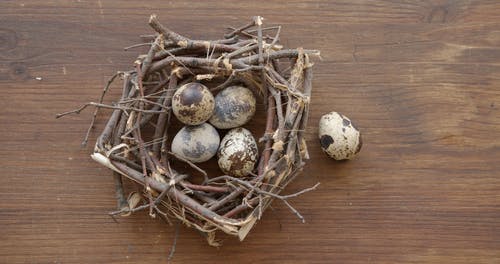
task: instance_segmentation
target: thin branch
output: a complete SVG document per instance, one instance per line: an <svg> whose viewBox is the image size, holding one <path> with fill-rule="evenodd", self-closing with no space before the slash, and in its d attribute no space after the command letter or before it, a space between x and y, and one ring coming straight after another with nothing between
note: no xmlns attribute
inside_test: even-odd
<svg viewBox="0 0 500 264"><path fill-rule="evenodd" d="M225 38L231 38L235 36L237 34L241 32L254 26L255 26L255 20L253 20L247 24L235 29L231 32L227 34L224 35Z"/></svg>
<svg viewBox="0 0 500 264"><path fill-rule="evenodd" d="M94 106L97 108L102 108L118 110L125 111L134 111L144 113L157 114L165 112L165 110L146 110L137 108L121 106L116 106L97 103L93 102L89 102L81 106L80 108L66 112L62 113L56 115L56 118L60 118L67 115L72 114L78 114L85 109L90 106Z"/></svg>
<svg viewBox="0 0 500 264"><path fill-rule="evenodd" d="M187 159L184 158L180 156L173 152L170 152L169 150L168 154L183 162L184 162L194 169L201 173L203 173L202 174L204 178L204 183L207 183L208 181L208 176L206 172L195 164Z"/></svg>
<svg viewBox="0 0 500 264"><path fill-rule="evenodd" d="M94 126L95 121L97 116L98 110L98 108L97 107L94 111L89 127L87 130L85 137L82 143L82 146L86 146L91 131ZM109 89L115 78L121 74L123 74L121 72L117 72L109 79L101 94L101 96L99 100L99 103L102 104L104 97L106 93ZM61 116L56 116L56 118L59 118Z"/></svg>
<svg viewBox="0 0 500 264"><path fill-rule="evenodd" d="M177 223L175 229L175 233L173 242L167 259L167 263L170 263L173 258L176 248L177 242L179 235L180 225L180 221L177 221Z"/></svg>
<svg viewBox="0 0 500 264"><path fill-rule="evenodd" d="M130 49L139 47L148 46L152 45L152 43L137 43L139 44L135 44L130 46L125 47L124 50L126 51Z"/></svg>

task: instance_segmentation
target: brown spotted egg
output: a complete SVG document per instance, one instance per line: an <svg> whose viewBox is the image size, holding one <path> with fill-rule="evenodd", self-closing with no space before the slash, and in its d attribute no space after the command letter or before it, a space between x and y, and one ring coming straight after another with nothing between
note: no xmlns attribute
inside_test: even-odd
<svg viewBox="0 0 500 264"><path fill-rule="evenodd" d="M247 175L254 170L258 155L258 150L256 142L250 131L242 127L238 128L234 128L227 133L222 140L218 152L218 164L221 170L225 173L232 176L242 177Z"/></svg>
<svg viewBox="0 0 500 264"><path fill-rule="evenodd" d="M175 136L171 145L171 151L177 155L190 161L195 163L204 162L215 156L219 147L220 137L216 129L208 123L204 123L196 126L184 126Z"/></svg>
<svg viewBox="0 0 500 264"><path fill-rule="evenodd" d="M321 147L327 155L336 160L341 160L352 159L361 150L362 144L361 135L359 131L354 125L348 117L336 112L332 112L322 116L319 123L319 136Z"/></svg>
<svg viewBox="0 0 500 264"><path fill-rule="evenodd" d="M252 92L247 88L240 86L230 86L223 90L215 96L215 108L213 116L210 118L209 122L217 128L220 129L228 129L238 127L244 125L252 118L255 113L256 107L256 100Z"/></svg>
<svg viewBox="0 0 500 264"><path fill-rule="evenodd" d="M174 94L172 100L172 109L175 116L183 123L187 125L198 125L203 123L211 117L214 111L215 104L213 95L207 88L207 87L200 83L192 82L193 83L188 83L180 87Z"/></svg>

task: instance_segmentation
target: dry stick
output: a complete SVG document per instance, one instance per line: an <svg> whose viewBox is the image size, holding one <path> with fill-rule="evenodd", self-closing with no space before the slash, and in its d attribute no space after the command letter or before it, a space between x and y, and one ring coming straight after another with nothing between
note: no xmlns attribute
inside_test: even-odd
<svg viewBox="0 0 500 264"><path fill-rule="evenodd" d="M163 103L154 102L150 100L142 98L136 98L132 99L128 99L121 101L117 103L118 105L129 104L135 102L141 102L145 104L146 105L151 105L157 109L158 109L162 108L166 110L170 109L170 107L164 106ZM159 111L157 110L151 109L147 111L149 111L153 110L154 111ZM143 110L142 112L144 113ZM161 101L163 101L162 99Z"/></svg>
<svg viewBox="0 0 500 264"><path fill-rule="evenodd" d="M261 67L260 71L260 75L263 88L262 90L263 92L264 98L267 98L268 92L267 88L266 90L266 85L265 72L263 68L264 61L263 54L263 50L262 29L262 17L258 16L257 15L254 19L256 24L258 28L258 63L259 67Z"/></svg>
<svg viewBox="0 0 500 264"><path fill-rule="evenodd" d="M263 179L266 172L269 161L270 155L271 157L272 136L274 132L274 127L273 129L274 122L274 118L276 109L275 102L270 94L268 97L266 128L264 137L265 143L265 148L263 152L259 166L258 176L256 180L260 181Z"/></svg>
<svg viewBox="0 0 500 264"><path fill-rule="evenodd" d="M321 183L317 183L313 186L308 188L306 188L298 192L286 195L282 195L275 193L270 192L262 189L253 185L249 182L238 178L226 175L222 175L224 176L221 176L210 179L211 182L215 182L221 180L225 180L234 182L249 189L254 189L257 193L265 195L274 198L284 200L291 198L296 197L302 194L316 189L320 184Z"/></svg>
<svg viewBox="0 0 500 264"><path fill-rule="evenodd" d="M134 130L142 127L150 121L154 116L153 114L147 114L147 112L145 116L144 114L138 125L133 126L132 128L123 134L123 136L125 136L129 134ZM170 101L171 99L171 95L169 96L160 96L157 101L156 103L159 104L163 104L165 98L170 97ZM161 108L157 106L156 106L149 110L150 112L157 111ZM168 88L167 90L166 90L162 92L167 93L169 92ZM181 70L179 74L184 74L183 70L182 72ZM167 109L167 111L162 111L165 112L169 112L170 110L171 109ZM170 83L170 78L169 81Z"/></svg>
<svg viewBox="0 0 500 264"><path fill-rule="evenodd" d="M177 201L184 206L192 210L204 218L212 222L217 223L225 222L223 223L237 225L241 223L235 220L223 217L217 214L205 207L201 205L197 202L174 187L168 189L167 194L170 198ZM136 171L121 163L111 161L111 163L120 173L141 184L145 184L145 179L141 172ZM168 185L157 181L153 179L149 181L150 187L160 192L166 189Z"/></svg>
<svg viewBox="0 0 500 264"><path fill-rule="evenodd" d="M129 208L128 202L126 197L124 193L122 177L119 173L113 171L113 176L115 187L115 194L117 201L117 206L118 210L122 210L125 208ZM114 132L112 145L117 146L121 141L120 136L123 132L125 128L127 117L125 113L121 112L120 120L117 126L117 130ZM129 97L133 95L131 91L130 79L130 75L126 74L124 78L124 82L121 100Z"/></svg>
<svg viewBox="0 0 500 264"><path fill-rule="evenodd" d="M95 126L94 125L97 115L99 108L96 108L94 111L89 128L88 129L84 139L82 143L82 146L86 146L90 133L91 129ZM102 104L105 94L109 89L110 86L113 82L116 77L122 73L118 72L112 76L108 81L106 85L103 90L103 91L99 100L99 104Z"/></svg>
<svg viewBox="0 0 500 264"><path fill-rule="evenodd" d="M221 39L217 40L212 40L211 42L219 44L236 44L239 40L238 36L234 36L230 38ZM199 40L197 41L201 41L203 40Z"/></svg>
<svg viewBox="0 0 500 264"><path fill-rule="evenodd" d="M120 117L120 112L122 112L118 110L114 110L112 114L107 123L103 131L96 141L96 148L102 151L106 149L104 145L104 143L108 142L108 141L111 136L113 132L113 130ZM130 89L128 93L130 97L131 96L132 96L135 91L131 87L129 82L124 82L124 88L122 89L126 90ZM124 94L125 92L121 93Z"/></svg>
<svg viewBox="0 0 500 264"><path fill-rule="evenodd" d="M267 31L277 29L279 30L281 27L282 26L271 26L269 27L264 27L263 26L262 31ZM245 32L252 33L258 32L257 31L257 29L252 29L254 30L248 30Z"/></svg>
<svg viewBox="0 0 500 264"><path fill-rule="evenodd" d="M193 52L198 52L198 50L188 49L185 47L176 47L174 48L161 50L156 53L153 58L154 61L160 60L165 58L169 56L176 55L194 55ZM202 50L201 47L200 50Z"/></svg>
<svg viewBox="0 0 500 264"><path fill-rule="evenodd" d="M153 200L151 192L149 190L149 179L147 171L146 161L152 170L154 169L154 165L150 158L145 149L143 139L142 141L141 130L139 126L138 128L134 130L134 136L139 144L139 148L142 168L144 170L142 171L145 181L145 188L148 195L149 202L150 206L150 210L149 212L150 216L153 216ZM144 96L144 90L142 84L142 71L141 64L137 62L136 66L138 86L140 95L142 99ZM142 112L137 113L136 123L140 123ZM139 109L143 109L144 105L143 102L139 102Z"/></svg>
<svg viewBox="0 0 500 264"><path fill-rule="evenodd" d="M111 154L109 157L110 159L121 162L125 163L129 166L133 168L133 169L140 170L143 168L136 163L128 159L121 156L115 154Z"/></svg>
<svg viewBox="0 0 500 264"><path fill-rule="evenodd" d="M259 46L258 44L254 44L252 45L246 46L232 52L224 56L225 59L231 59L234 57L236 57L245 53L248 53L254 51L256 48L257 50Z"/></svg>
<svg viewBox="0 0 500 264"><path fill-rule="evenodd" d="M170 118L171 110L165 112L158 115L155 132L153 138L156 139L161 138L167 128L166 126L167 122ZM177 84L177 76L175 73L171 73L169 82L167 90L163 104L164 107L171 107L172 97L175 91ZM152 146L152 150L153 154L159 157L160 153L160 149L162 145L162 140ZM163 139L166 140L166 138Z"/></svg>
<svg viewBox="0 0 500 264"><path fill-rule="evenodd" d="M242 204L235 207L231 210L224 214L223 216L226 217L230 218L240 213L245 210L254 206L258 204L260 198L256 197L247 202L247 203Z"/></svg>
<svg viewBox="0 0 500 264"><path fill-rule="evenodd" d="M226 176L221 176L213 179L211 179L215 181L221 179L225 179L234 181L262 195L266 195L267 200L265 206L268 206L271 202L271 198L279 199L285 203L297 216L304 224L306 219L286 200L290 198L296 197L302 194L316 189L320 184L318 181L314 186L307 188L295 193L287 195L280 195L276 193L266 191L259 188L247 182L240 179L225 175ZM262 206L262 202L260 202L259 205ZM263 210L260 206L261 210Z"/></svg>
<svg viewBox="0 0 500 264"><path fill-rule="evenodd" d="M110 86L113 82L115 78L121 74L123 74L121 72L117 72L110 78L104 88L98 103L92 103L98 105L102 105L103 100L106 92L108 91ZM88 129L87 130L85 137L81 144L82 146L86 146L88 139L90 135L90 132L94 126L98 111L99 108L96 108L94 112ZM77 113L78 113L90 105L85 105L80 109L75 110L77 111L71 111L56 115L56 118L59 118L68 114Z"/></svg>
<svg viewBox="0 0 500 264"><path fill-rule="evenodd" d="M229 202L232 201L242 193L245 189L240 187L238 187L232 192L220 200L212 204L208 207L209 210L214 211L215 211L223 206Z"/></svg>
<svg viewBox="0 0 500 264"><path fill-rule="evenodd" d="M240 40L236 43L231 45L241 48L242 47L244 47L251 44L255 44L256 42L256 40L254 39L247 39L243 40L244 39Z"/></svg>
<svg viewBox="0 0 500 264"><path fill-rule="evenodd" d="M180 182L180 184L187 188L199 191L210 192L222 193L226 193L230 191L230 188L228 187L224 187L207 185L203 185L193 184L186 181L184 181Z"/></svg>
<svg viewBox="0 0 500 264"><path fill-rule="evenodd" d="M144 127L144 126L150 122L150 120L155 116L153 115L143 115L141 119L138 121L141 121L137 123L132 126L129 130L125 131L122 135L122 137L126 137L130 135L135 129ZM156 111L158 110L154 110L160 107L154 107L150 110L152 111ZM142 112L144 112L143 110Z"/></svg>
<svg viewBox="0 0 500 264"><path fill-rule="evenodd" d="M155 40L155 38L159 35L157 34L141 34L140 36L139 34L139 38L144 41L151 42Z"/></svg>
<svg viewBox="0 0 500 264"><path fill-rule="evenodd" d="M154 62L151 67L150 71L153 72L157 71L169 65L174 62L182 63L186 67L199 68L203 66L213 66L217 61L217 59L211 59L191 57L167 57L167 58ZM234 59L229 62L232 66L233 69L243 69L249 66L258 64L259 56L257 53L256 55ZM274 59L285 58L290 58L298 56L299 52L297 50L289 49L281 50L269 53L266 57L270 60ZM304 50L304 54L314 54L319 55L319 52L316 50Z"/></svg>
<svg viewBox="0 0 500 264"><path fill-rule="evenodd" d="M221 90L231 85L235 80L235 74L233 70L233 73L221 84L209 90L213 93L217 91Z"/></svg>
<svg viewBox="0 0 500 264"><path fill-rule="evenodd" d="M281 92L276 90L275 88L270 85L268 87L269 91L270 89L271 94L273 97L275 102L276 112L278 119L278 127L280 130L278 133L284 128L284 119L282 105L281 96Z"/></svg>
<svg viewBox="0 0 500 264"><path fill-rule="evenodd" d="M299 219L300 219L302 223L305 223L306 222L304 217L286 200L282 200L289 208L292 212L296 214Z"/></svg>
<svg viewBox="0 0 500 264"><path fill-rule="evenodd" d="M205 47L192 48L186 47L177 47L159 51L154 55L153 60L158 60L163 59L171 55L171 54L176 55L189 55L196 56L196 53L202 52L206 49L206 45ZM228 46L232 47L231 50L236 49L244 42L238 42L238 37L234 37L230 39L210 41L211 43L218 44L229 44ZM195 40L199 42L205 42L200 40Z"/></svg>
<svg viewBox="0 0 500 264"><path fill-rule="evenodd" d="M204 178L204 184L208 182L208 176L206 172L195 164L188 160L175 153L168 151L167 153L172 156L181 161L187 164L194 169L201 173L203 173L202 174Z"/></svg>
<svg viewBox="0 0 500 264"><path fill-rule="evenodd" d="M141 69L143 80L147 77L148 77L148 72L152 62L154 56L157 51L161 48L163 39L163 35L161 34L156 37L156 38L149 50L147 55L145 59L143 60Z"/></svg>
<svg viewBox="0 0 500 264"><path fill-rule="evenodd" d="M313 75L312 70L312 66L309 60L309 56L304 54L305 58L304 83L303 82L304 89L303 94L304 92L305 99L304 116L302 117L302 121L299 127L299 131L298 136L299 144L304 144L303 154L305 159L309 159L309 155L305 141L304 136L307 125L309 110L310 100L312 88L312 81Z"/></svg>
<svg viewBox="0 0 500 264"><path fill-rule="evenodd" d="M151 93L154 94L160 89L170 82L170 78L165 78L167 79L162 80L157 86L152 89ZM142 127L150 121L154 116L154 114L146 114L145 116L144 114L139 125L139 127ZM163 105L166 95L164 94L168 93L168 90L165 90L161 92L164 93L160 96L159 97L156 103L162 105ZM156 106L149 110L156 110L160 109L160 107L156 107ZM149 96L144 96L146 97L150 96L148 95Z"/></svg>
<svg viewBox="0 0 500 264"><path fill-rule="evenodd" d="M238 33L237 34L237 35L249 38L250 39L257 39L257 36L251 34L247 31L242 31ZM273 37L269 36L270 35L266 35L262 37L267 40L273 40ZM235 28L233 27L228 27L228 29L235 30ZM251 30L252 32L256 32L258 30Z"/></svg>
<svg viewBox="0 0 500 264"><path fill-rule="evenodd" d="M144 46L149 46L153 44L151 43L147 42L149 43L140 43L125 47L124 50L126 51L130 49Z"/></svg>
<svg viewBox="0 0 500 264"><path fill-rule="evenodd" d="M279 40L279 38L281 30L281 26L278 26L277 28L277 32L273 40L269 46L268 49L269 50L273 49L274 45L275 46Z"/></svg>
<svg viewBox="0 0 500 264"><path fill-rule="evenodd" d="M173 258L176 249L177 241L177 240L179 236L180 225L180 221L177 221L175 229L175 233L173 242L167 259L167 263L171 263L170 262Z"/></svg>
<svg viewBox="0 0 500 264"><path fill-rule="evenodd" d="M130 107L116 106L97 103L93 102L89 102L81 106L80 108L66 112L62 113L56 115L56 119L70 114L78 114L85 109L90 106L94 106L97 108L95 109L104 108L109 109L120 110L126 112L127 110L130 111L134 111L144 113L157 114L165 112L165 110L146 110ZM82 146L86 144L88 140L88 136L84 141L85 144L82 143Z"/></svg>
<svg viewBox="0 0 500 264"><path fill-rule="evenodd" d="M162 137L162 141L160 151L160 164L164 165L162 166L168 166L166 167L170 168L170 166L168 162L167 148L168 130L169 129L165 129Z"/></svg>
<svg viewBox="0 0 500 264"><path fill-rule="evenodd" d="M274 104L269 106L275 108L273 115L274 118L275 113L278 118L278 138L273 141L276 142L283 142L282 133L283 135L284 125L283 116L281 104L281 96L280 92L276 91L271 85L268 85L268 89L270 90L271 94L274 99ZM272 150L272 154L267 154L270 155L263 160L267 160L267 164L275 164L277 155L282 152L282 149L273 149L271 146L272 144L270 139L267 139L265 149L266 153L270 153ZM257 179L255 179L255 184L256 186L261 183L264 178L265 174L272 170L274 168L269 167L262 162L262 164L259 164L259 173ZM269 124L271 128L268 132L267 130L265 134L272 133L272 124L267 123L266 128ZM253 192L251 191L246 195L245 199L248 199L252 196ZM267 119L269 122L269 114ZM269 100L270 103L273 100Z"/></svg>
<svg viewBox="0 0 500 264"><path fill-rule="evenodd" d="M180 174L175 171L171 170L171 169L164 166L156 156L151 154L151 152L149 152L149 157L154 165L155 166L155 170L163 176L164 175L171 179L175 176Z"/></svg>
<svg viewBox="0 0 500 264"><path fill-rule="evenodd" d="M231 38L235 36L237 34L241 32L254 26L255 26L255 20L252 20L251 22L247 24L235 29L231 32L229 33L224 35L225 38Z"/></svg>
<svg viewBox="0 0 500 264"><path fill-rule="evenodd" d="M156 210L160 211L157 207L157 206L163 199L166 195L168 191L171 187L175 185L175 183L182 181L188 176L186 175L179 175L177 178L173 179L173 181L157 196L153 202L153 206L154 206ZM110 212L109 215L115 215L125 213L132 213L152 207L151 206L151 204L147 204L133 208L125 207L127 208L122 208L121 210Z"/></svg>
<svg viewBox="0 0 500 264"><path fill-rule="evenodd" d="M157 92L168 84L170 79L168 75L167 77L163 79L154 87L148 91L149 93L146 97L152 96L153 95L157 93Z"/></svg>
<svg viewBox="0 0 500 264"><path fill-rule="evenodd" d="M149 24L153 29L159 33L164 35L166 39L170 39L175 42L178 46L183 47L190 49L197 49L202 48L209 49L213 49L226 52L235 50L237 48L229 45L211 42L209 41L204 41L192 40L181 35L163 26L159 21L156 15L152 14L150 18Z"/></svg>

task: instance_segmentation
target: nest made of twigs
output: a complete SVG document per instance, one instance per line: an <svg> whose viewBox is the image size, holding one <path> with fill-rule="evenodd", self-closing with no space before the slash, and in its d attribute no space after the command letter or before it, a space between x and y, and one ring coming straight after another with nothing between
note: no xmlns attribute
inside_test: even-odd
<svg viewBox="0 0 500 264"><path fill-rule="evenodd" d="M119 76L123 78L123 90L120 100L113 105L103 105L101 96L100 103L90 103L73 112L78 112L88 105L94 106L114 109L102 133L97 140L92 158L101 164L115 171L115 182L119 209L114 214L126 215L146 208L152 216L159 215L167 218L174 217L206 234L210 245L218 245L214 238L216 229L231 235L236 235L242 240L274 199L282 200L303 222L303 216L288 203L287 199L296 196L317 186L289 195L279 195L285 186L293 180L302 169L308 156L304 135L307 121L312 83L312 66L309 55L319 55L319 51L299 49L285 49L278 43L281 26L262 28L262 17L255 17L249 24L233 29L220 40L209 41L193 40L178 34L160 24L156 16L152 15L148 24L156 31L156 35L142 36L149 41L142 45L150 45L149 53L139 56L132 71L116 73L106 87L105 91L109 88L109 84ZM267 115L265 132L260 139L262 147L258 164L249 177L237 178L226 175L209 175L200 167L170 152L167 133L170 123L172 95L180 85L191 81L209 82L213 92L235 84L241 84L251 89L263 100ZM195 183L191 175L175 170L171 165L178 162L187 164L203 175L204 183ZM126 197L122 183L122 175L142 186L141 192L133 192ZM270 36L265 33L273 31L276 35Z"/></svg>

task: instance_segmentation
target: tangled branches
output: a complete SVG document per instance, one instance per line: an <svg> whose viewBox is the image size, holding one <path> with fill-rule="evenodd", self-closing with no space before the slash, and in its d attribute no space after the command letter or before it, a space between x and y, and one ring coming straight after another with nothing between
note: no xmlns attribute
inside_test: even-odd
<svg viewBox="0 0 500 264"><path fill-rule="evenodd" d="M273 200L281 200L304 222L304 218L292 207L287 199L317 188L318 184L295 194L281 196L280 191L300 173L308 156L304 135L307 124L310 97L312 86L312 66L310 55L320 55L317 50L293 49L284 49L279 43L281 27L263 28L261 17L255 17L249 24L233 29L218 40L193 40L164 27L153 14L148 23L156 31L155 35L143 36L148 41L128 48L149 46L149 51L135 60L135 70L117 73L106 86L99 102L89 103L76 110L60 114L56 117L79 112L89 106L97 107L92 120L92 127L98 108L107 108L113 111L97 141L91 158L114 171L118 209L111 215L126 215L141 210L148 210L151 216L159 215L167 219L173 217L205 233L211 245L217 245L213 232L220 230L243 239ZM263 146L258 164L251 176L243 178L236 178L225 175L211 178L202 168L172 153L169 148L168 129L170 124L172 96L179 86L192 81L211 82L212 93L235 84L241 84L251 89L262 98L266 107L266 130L260 141ZM103 104L103 97L109 86L119 75L123 80L122 94L119 101L112 105ZM203 175L204 183L191 182L191 175L177 171L171 165L175 162L184 163ZM140 193L135 192L125 197L122 176L142 186ZM276 32L271 37L265 33L272 31ZM88 140L88 132L84 142Z"/></svg>

